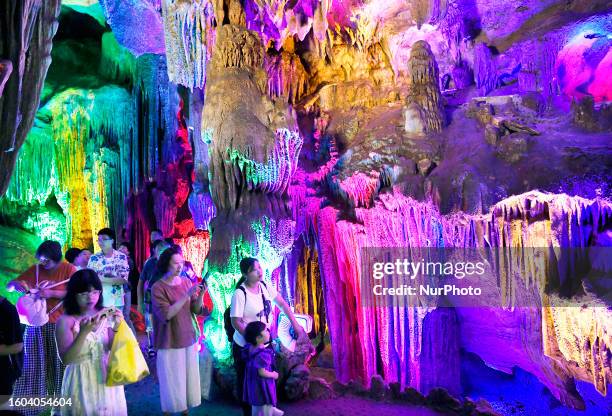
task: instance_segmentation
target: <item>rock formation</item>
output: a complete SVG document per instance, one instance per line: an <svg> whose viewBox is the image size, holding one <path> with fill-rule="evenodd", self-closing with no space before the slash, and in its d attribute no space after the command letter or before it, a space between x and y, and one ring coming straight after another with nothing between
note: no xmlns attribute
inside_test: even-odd
<svg viewBox="0 0 612 416"><path fill-rule="evenodd" d="M52 39L57 29L57 19L60 9L60 0L44 1L40 0L18 1L4 0L0 4L2 15L8 17L0 22L0 32L7 34L0 41L0 58L10 60L10 66L5 63L0 71L3 88L0 98L0 166L6 174L0 180L0 196L6 192L19 151L34 122L34 118L40 99L40 95L47 70L51 62ZM10 67L14 68L8 75L8 79L4 78Z"/></svg>
<svg viewBox="0 0 612 416"><path fill-rule="evenodd" d="M407 133L423 134L440 131L445 123L445 118L439 84L439 73L437 64L429 45L424 41L418 41L413 44L409 63L410 73L410 89L407 98L407 106L405 112L405 119L404 128Z"/></svg>

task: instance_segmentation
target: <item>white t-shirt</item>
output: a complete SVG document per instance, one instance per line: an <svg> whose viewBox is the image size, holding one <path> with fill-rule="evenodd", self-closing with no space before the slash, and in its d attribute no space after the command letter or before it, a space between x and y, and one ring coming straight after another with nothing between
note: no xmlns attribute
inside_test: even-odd
<svg viewBox="0 0 612 416"><path fill-rule="evenodd" d="M244 292L237 287L232 297L230 311L230 317L243 318L246 324L255 321L260 321L266 323L269 329L271 325L273 317L272 311L274 306L273 301L278 292L271 283L266 282L266 286L259 284L259 290L257 294L253 293L243 285ZM241 346L245 346L246 342L243 336L237 331L235 331L233 337L234 342ZM264 311L262 292L265 299L271 302L267 322Z"/></svg>

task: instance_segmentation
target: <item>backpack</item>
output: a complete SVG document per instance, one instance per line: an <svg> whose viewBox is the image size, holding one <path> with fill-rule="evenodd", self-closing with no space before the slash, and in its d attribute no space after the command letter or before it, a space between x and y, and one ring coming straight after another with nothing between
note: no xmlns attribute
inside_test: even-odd
<svg viewBox="0 0 612 416"><path fill-rule="evenodd" d="M231 305L225 310L224 315L224 328L228 339L231 345L233 341L233 336L236 331L231 322L231 318L230 313ZM245 297L245 304L246 302L246 291L242 284L236 288L241 290ZM266 303L266 299L264 295L263 290L261 291L262 299L265 308ZM261 283L269 294L266 283L262 281ZM268 320L268 315L266 315L266 320Z"/></svg>

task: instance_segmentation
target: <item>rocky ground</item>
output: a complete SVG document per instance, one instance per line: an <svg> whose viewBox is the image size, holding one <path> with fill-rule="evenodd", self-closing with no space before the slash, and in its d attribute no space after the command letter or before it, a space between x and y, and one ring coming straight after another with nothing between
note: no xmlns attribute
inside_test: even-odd
<svg viewBox="0 0 612 416"><path fill-rule="evenodd" d="M291 403L280 403L278 407L284 411L287 416L313 416L323 414L334 416L369 416L375 414L379 416L434 416L443 414L424 407L412 406L406 404L384 403L364 398L351 396L347 396L334 399L313 401L307 400ZM155 360L147 359L151 371L151 375L138 383L127 386L125 391L128 405L128 412L131 416L160 414L159 387L155 372ZM203 402L201 406L191 410L189 414L196 415L219 416L238 416L242 414L239 405L227 399L220 399Z"/></svg>

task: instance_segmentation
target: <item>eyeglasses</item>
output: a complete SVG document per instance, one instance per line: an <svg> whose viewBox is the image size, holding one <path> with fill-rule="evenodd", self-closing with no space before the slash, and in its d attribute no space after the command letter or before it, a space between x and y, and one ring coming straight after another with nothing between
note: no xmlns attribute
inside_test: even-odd
<svg viewBox="0 0 612 416"><path fill-rule="evenodd" d="M90 291L77 293L77 296L84 298L91 295L98 295L102 292L99 290L92 290Z"/></svg>
<svg viewBox="0 0 612 416"><path fill-rule="evenodd" d="M41 256L37 258L37 261L41 264L46 264L51 261L50 259L44 256Z"/></svg>

